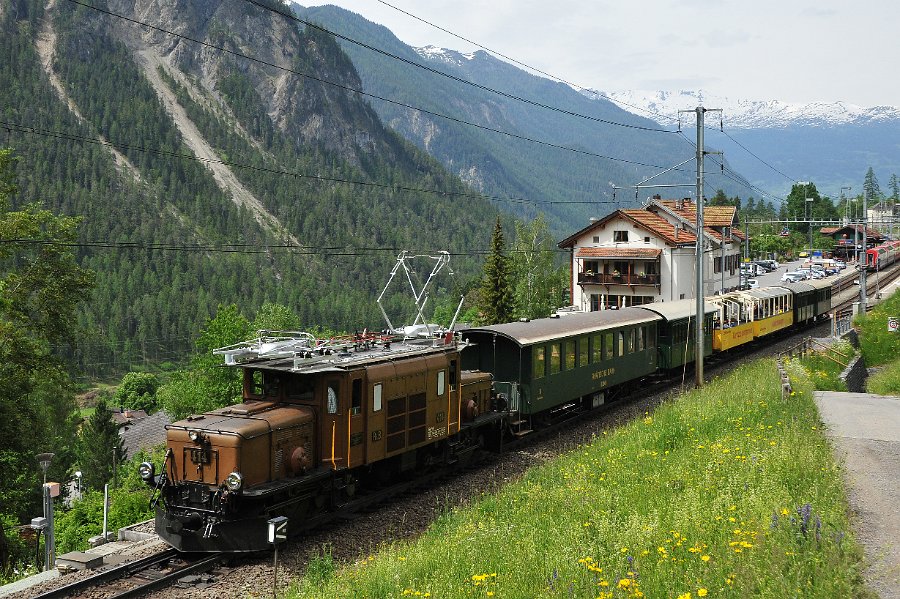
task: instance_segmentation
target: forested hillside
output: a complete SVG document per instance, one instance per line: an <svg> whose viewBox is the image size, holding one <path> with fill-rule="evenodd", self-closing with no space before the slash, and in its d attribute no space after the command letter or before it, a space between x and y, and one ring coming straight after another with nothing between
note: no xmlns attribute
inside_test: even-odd
<svg viewBox="0 0 900 599"><path fill-rule="evenodd" d="M360 85L354 66L331 38L240 0L179 4L150 0L106 2L109 12L148 24L144 26L63 0L47 3L16 0L0 9L0 104L3 108L0 144L11 146L17 159L17 207L36 202L56 212L80 217L78 261L98 274L93 296L79 315L79 359L87 374L124 370L134 363L178 358L190 349L190 339L220 304L237 303L251 312L268 300L292 307L307 325L319 324L341 330L381 323L374 300L401 249L444 250L466 254L486 249L496 211L421 151L384 127L373 110L348 88ZM458 257L454 268L464 276L477 273L478 259Z"/></svg>
<svg viewBox="0 0 900 599"><path fill-rule="evenodd" d="M468 55L437 49L421 54L395 37L388 29L336 6L294 7L299 16L346 37L397 56L400 60L344 40L339 41L357 67L367 92L459 120L447 119L389 102L372 99L372 105L386 123L441 161L446 167L477 188L488 194L532 200L526 203L508 202L508 209L527 219L544 210L552 230L563 237L584 226L590 216L602 216L618 207L628 207L654 194L653 190L642 190L636 201L633 189L616 194L617 204L612 204L612 186L632 186L693 156L690 116L686 138L672 130L660 132L660 124L625 111L610 102L590 100L568 85L532 74L481 51ZM707 180L709 197L718 189L746 197L749 190L711 166ZM667 175L661 183L692 183L695 179L694 165L690 163ZM454 80L410 64L416 63L458 79ZM691 189L668 191L687 196ZM490 92L487 88L502 91L505 95ZM497 129L519 137L496 133Z"/></svg>

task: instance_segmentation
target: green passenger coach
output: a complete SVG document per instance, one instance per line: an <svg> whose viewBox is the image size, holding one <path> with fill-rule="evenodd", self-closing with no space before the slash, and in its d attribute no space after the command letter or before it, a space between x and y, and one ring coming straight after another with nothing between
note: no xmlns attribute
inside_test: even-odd
<svg viewBox="0 0 900 599"><path fill-rule="evenodd" d="M463 338L475 345L463 351L463 368L494 372L496 389L507 397L510 409L526 417L536 413L552 414L566 409L599 406L607 398L610 390L625 382L633 382L654 372L657 367L657 327L662 318L651 312L634 308L560 315L547 318L466 329L462 334Z"/></svg>
<svg viewBox="0 0 900 599"><path fill-rule="evenodd" d="M650 311L661 316L664 320L660 322L658 333L658 367L662 370L669 370L682 367L687 363L694 362L696 353L696 299L686 299L669 302L661 302L642 305L640 309ZM710 356L713 351L713 318L718 308L713 304L704 302L705 317L704 322L704 356Z"/></svg>

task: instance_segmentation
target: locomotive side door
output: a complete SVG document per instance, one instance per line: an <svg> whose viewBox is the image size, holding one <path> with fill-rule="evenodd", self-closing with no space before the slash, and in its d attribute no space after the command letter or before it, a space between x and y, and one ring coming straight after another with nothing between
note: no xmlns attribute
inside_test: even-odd
<svg viewBox="0 0 900 599"><path fill-rule="evenodd" d="M348 428L348 463L351 468L365 463L366 457L365 452L367 443L366 426L367 417L366 412L366 399L365 395L366 385L365 369L351 373L349 381L350 394L349 401Z"/></svg>
<svg viewBox="0 0 900 599"><path fill-rule="evenodd" d="M343 381L336 375L323 378L321 393L324 398L324 411L321 430L321 464L326 465L331 465L333 469L340 470L347 467L348 416L349 408L346 396L346 380Z"/></svg>

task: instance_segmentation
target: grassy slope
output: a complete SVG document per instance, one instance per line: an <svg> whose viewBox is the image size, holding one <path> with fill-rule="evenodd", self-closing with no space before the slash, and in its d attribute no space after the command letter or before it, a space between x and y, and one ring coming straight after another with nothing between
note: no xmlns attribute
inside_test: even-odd
<svg viewBox="0 0 900 599"><path fill-rule="evenodd" d="M822 432L808 380L799 381L795 395L783 401L773 361L761 361L665 405L641 421L622 428L529 473L522 480L478 501L472 508L445 514L418 541L385 547L374 559L332 570L327 557L314 560L306 577L295 585L292 597L389 597L404 596L455 597L710 597L865 596L859 573L861 554L848 531L847 504L838 468Z"/></svg>

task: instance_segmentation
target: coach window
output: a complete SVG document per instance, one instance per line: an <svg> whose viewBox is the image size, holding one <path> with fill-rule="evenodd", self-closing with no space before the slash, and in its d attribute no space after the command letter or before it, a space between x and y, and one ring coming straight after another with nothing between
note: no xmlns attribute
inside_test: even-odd
<svg viewBox="0 0 900 599"><path fill-rule="evenodd" d="M617 337L618 335L618 340L616 352L616 357L620 357L624 355L625 351L625 331L619 331Z"/></svg>
<svg viewBox="0 0 900 599"><path fill-rule="evenodd" d="M443 397L445 390L445 375L447 374L442 370L437 373L437 387L436 389L438 397Z"/></svg>
<svg viewBox="0 0 900 599"><path fill-rule="evenodd" d="M352 380L351 399L351 415L357 415L361 413L362 399L362 378Z"/></svg>
<svg viewBox="0 0 900 599"><path fill-rule="evenodd" d="M545 347L543 346L535 346L533 349L533 378L538 379L544 377L546 372Z"/></svg>
<svg viewBox="0 0 900 599"><path fill-rule="evenodd" d="M645 347L645 339L646 327L640 327L636 330L637 332L637 349L639 352L644 351Z"/></svg>
<svg viewBox="0 0 900 599"><path fill-rule="evenodd" d="M550 349L550 375L560 372L560 344L556 343L557 344L551 344Z"/></svg>
<svg viewBox="0 0 900 599"><path fill-rule="evenodd" d="M379 412L382 408L382 383L378 383L373 386L373 412Z"/></svg>
<svg viewBox="0 0 900 599"><path fill-rule="evenodd" d="M589 361L589 339L586 335L578 339L578 362L580 367L583 367L587 365Z"/></svg>
<svg viewBox="0 0 900 599"><path fill-rule="evenodd" d="M591 352L590 363L600 363L602 360L602 335L598 334L591 337Z"/></svg>
<svg viewBox="0 0 900 599"><path fill-rule="evenodd" d="M636 330L632 329L627 331L626 335L627 343L627 351L629 354L634 352L635 348L635 342Z"/></svg>
<svg viewBox="0 0 900 599"><path fill-rule="evenodd" d="M605 334L604 339L604 359L607 360L614 358L614 336L611 332Z"/></svg>
<svg viewBox="0 0 900 599"><path fill-rule="evenodd" d="M570 370L574 369L576 361L575 350L576 347L575 340L567 340L565 343L565 369Z"/></svg>

